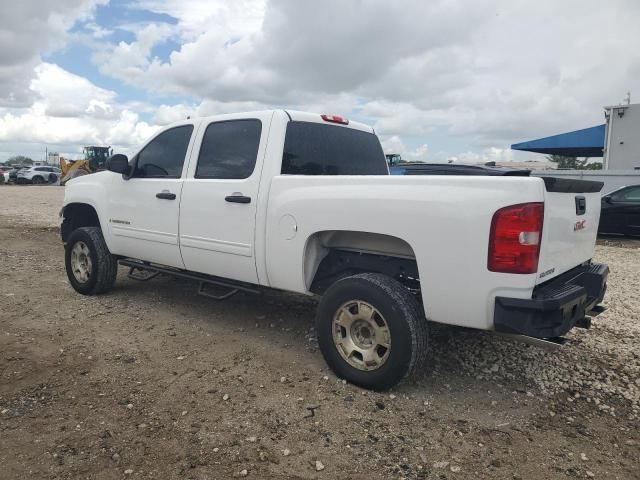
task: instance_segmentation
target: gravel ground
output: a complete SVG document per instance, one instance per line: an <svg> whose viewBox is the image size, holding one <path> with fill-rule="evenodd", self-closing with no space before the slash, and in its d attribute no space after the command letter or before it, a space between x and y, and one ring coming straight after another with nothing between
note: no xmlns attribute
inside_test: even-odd
<svg viewBox="0 0 640 480"><path fill-rule="evenodd" d="M592 329L570 332L571 345L559 350L547 350L477 331L433 325L427 373L386 393L367 392L342 382L327 369L317 349L313 327L314 299L274 291L259 297L239 295L221 304L194 294L194 285L162 277L147 283L133 282L121 272L113 293L89 298L75 294L66 282L56 225L63 189L59 187L0 187L0 388L0 478L350 478L503 479L580 478L640 479L639 393L640 389L640 299L637 286L640 275L639 242L616 238L599 240L595 260L609 264L612 270L606 301L609 310L594 319Z"/></svg>
<svg viewBox="0 0 640 480"><path fill-rule="evenodd" d="M64 193L64 187L57 186L9 185L0 185L0 213L3 217L4 222L11 225L26 225L36 227L59 227L58 214L62 204Z"/></svg>

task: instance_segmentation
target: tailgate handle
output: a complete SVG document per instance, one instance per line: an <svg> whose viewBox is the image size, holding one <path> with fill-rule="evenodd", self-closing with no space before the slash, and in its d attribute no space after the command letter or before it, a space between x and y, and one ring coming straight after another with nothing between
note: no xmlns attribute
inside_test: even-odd
<svg viewBox="0 0 640 480"><path fill-rule="evenodd" d="M576 196L575 199L576 215L584 215L586 211L586 198L583 196Z"/></svg>

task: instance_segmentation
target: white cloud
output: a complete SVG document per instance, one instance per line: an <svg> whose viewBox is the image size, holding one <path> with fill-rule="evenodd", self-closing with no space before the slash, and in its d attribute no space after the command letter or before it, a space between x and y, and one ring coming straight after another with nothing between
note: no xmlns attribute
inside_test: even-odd
<svg viewBox="0 0 640 480"><path fill-rule="evenodd" d="M152 124L163 125L192 114L202 115L269 108L291 108L340 114L372 123L385 147L412 159L474 161L510 160L509 143L602 123L601 106L618 101L627 90L640 91L640 33L636 24L640 9L637 0L538 2L523 0L495 0L484 2L449 0L391 2L387 0L302 2L298 0L137 0L123 8L143 8L175 18L177 23L150 22L106 28L90 18L95 5L107 0L58 0L54 2L21 1L18 9L6 2L1 5L0 43L11 47L0 50L0 138L11 140L9 132L22 139L91 139L132 144L152 127L139 119L142 112L152 114ZM144 92L140 102L159 97L157 109L147 103L119 105L116 92L100 88L53 65L43 64L40 56L65 45L69 30L79 18L85 21L84 36L100 71ZM157 48L169 40L180 46L168 56L156 57ZM112 28L129 30L134 40L114 42ZM19 131L8 119L26 129Z"/></svg>
<svg viewBox="0 0 640 480"><path fill-rule="evenodd" d="M93 144L113 146L120 150L131 151L153 133L157 127L140 120L139 115L123 105L117 103L115 92L99 88L85 78L75 75L53 64L43 63L34 68L36 77L31 81L31 91L36 100L29 108L0 109L0 141L9 144L20 144L20 148L24 148L24 144L38 144L56 146L63 145L67 147L74 144L78 150L80 146ZM11 150L5 143L5 150Z"/></svg>
<svg viewBox="0 0 640 480"><path fill-rule="evenodd" d="M381 137L381 143L385 154L399 154L402 159L410 161L420 161L424 162L432 160L428 157L429 149L427 144L423 144L412 150L408 149L399 135L395 135L388 137Z"/></svg>
<svg viewBox="0 0 640 480"><path fill-rule="evenodd" d="M166 61L148 57L135 63L135 68L111 71L117 78L162 94L186 95L195 99L229 105L246 104L305 107L370 118L380 135L422 135L429 144L435 129L462 140L484 158L486 148L502 148L509 143L603 122L600 106L616 100L628 89L640 91L640 56L631 54L640 48L640 37L635 22L640 13L640 2L629 0L603 2L575 0L542 4L523 0L495 0L491 2L474 3L445 0L426 2L420 0L351 2L332 0L312 4L294 0L229 2L197 0L140 0L137 5L178 18L173 32L183 43Z"/></svg>
<svg viewBox="0 0 640 480"><path fill-rule="evenodd" d="M5 1L0 2L0 45L4 46L0 50L0 107L25 107L30 105L32 100L32 92L29 88L30 81L34 76L34 68L40 63L42 54L52 51L64 45L68 37L67 32L76 21L88 17L97 4L104 4L108 0L59 0L43 2L36 0L21 0L17 2Z"/></svg>
<svg viewBox="0 0 640 480"><path fill-rule="evenodd" d="M37 104L42 106L46 115L54 117L70 117L87 116L99 118L111 118L115 113L112 106L116 96L115 92L97 87L85 78L71 73L54 64L42 63L35 68L36 77L31 81L30 90L34 92Z"/></svg>

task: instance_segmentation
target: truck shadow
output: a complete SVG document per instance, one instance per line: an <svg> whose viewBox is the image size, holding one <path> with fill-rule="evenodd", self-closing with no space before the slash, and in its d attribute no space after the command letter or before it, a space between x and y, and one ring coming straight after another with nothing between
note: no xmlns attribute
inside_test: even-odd
<svg viewBox="0 0 640 480"><path fill-rule="evenodd" d="M271 342L285 346L296 357L307 357L321 368L327 368L318 349L314 322L317 300L312 297L267 289L261 296L239 293L232 298L219 302L196 294L197 284L162 276L149 282L139 282L126 278L122 269L114 292L130 298L132 303L153 301L154 308L162 309L170 305L177 315L189 318L190 324L221 329L228 332L238 332L244 341ZM562 352L525 344L486 332L431 323L428 358L424 372L401 384L398 389L409 392L437 389L486 389L488 382L524 392L532 389L554 394L544 383L546 371L555 370L566 360Z"/></svg>

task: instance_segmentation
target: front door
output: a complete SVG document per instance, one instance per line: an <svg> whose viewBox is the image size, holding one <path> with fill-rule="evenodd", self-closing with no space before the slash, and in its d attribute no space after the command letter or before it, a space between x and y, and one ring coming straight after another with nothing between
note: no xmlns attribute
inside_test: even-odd
<svg viewBox="0 0 640 480"><path fill-rule="evenodd" d="M171 128L160 133L145 146L133 160L134 170L130 179L117 178L113 183L109 199L109 227L113 241L112 253L129 257L179 268L184 268L179 248L178 231L179 206L183 183L182 176L183 168L192 140L194 127L191 123Z"/></svg>
<svg viewBox="0 0 640 480"><path fill-rule="evenodd" d="M236 118L227 115L224 120L202 125L196 144L200 146L197 162L193 161L183 187L180 211L180 241L182 257L188 270L258 284L255 255L255 220L262 165L272 113L257 113L254 118Z"/></svg>
<svg viewBox="0 0 640 480"><path fill-rule="evenodd" d="M614 201L620 203L624 211L624 216L626 227L625 233L632 235L640 235L640 185L634 186L625 189L623 195L614 199Z"/></svg>

